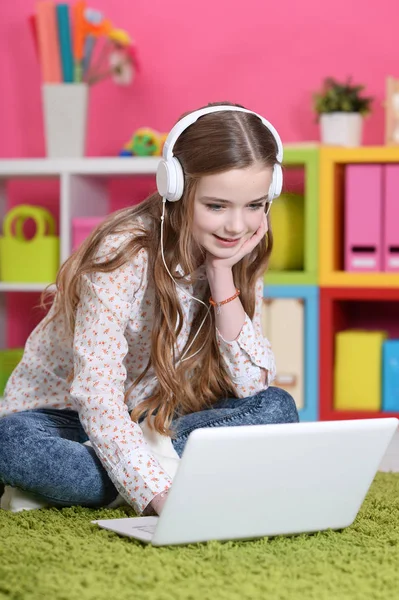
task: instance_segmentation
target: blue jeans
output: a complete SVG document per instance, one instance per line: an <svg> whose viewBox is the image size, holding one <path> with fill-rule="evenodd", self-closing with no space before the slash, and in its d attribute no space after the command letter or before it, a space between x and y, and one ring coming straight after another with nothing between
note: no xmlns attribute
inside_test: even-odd
<svg viewBox="0 0 399 600"><path fill-rule="evenodd" d="M78 505L92 507L106 506L114 500L118 493L92 447L83 445L89 439L79 421L78 413L72 410L38 409L15 413L0 419L0 482L19 488L54 506L65 506ZM274 386L253 396L240 399L232 398L221 401L209 409L183 416L174 420L172 426L177 435L172 441L177 454L181 456L190 433L198 428L298 422L298 414L293 398L286 392Z"/></svg>

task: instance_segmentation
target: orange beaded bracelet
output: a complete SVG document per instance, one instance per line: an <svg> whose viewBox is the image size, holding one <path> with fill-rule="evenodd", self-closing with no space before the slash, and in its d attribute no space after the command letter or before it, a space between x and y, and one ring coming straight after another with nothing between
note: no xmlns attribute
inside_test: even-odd
<svg viewBox="0 0 399 600"><path fill-rule="evenodd" d="M220 302L215 302L212 298L212 297L209 298L209 302L212 306L217 307L216 314L220 314L221 310L221 306L228 303L232 301L240 295L240 291L237 287L236 290L235 294L231 297Z"/></svg>

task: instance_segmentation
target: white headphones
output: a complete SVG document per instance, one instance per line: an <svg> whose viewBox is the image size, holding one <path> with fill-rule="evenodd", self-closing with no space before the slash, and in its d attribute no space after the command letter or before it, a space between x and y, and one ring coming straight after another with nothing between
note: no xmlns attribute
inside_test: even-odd
<svg viewBox="0 0 399 600"><path fill-rule="evenodd" d="M164 144L163 151L163 156L157 170L156 178L157 188L161 197L169 201L174 202L180 200L183 194L184 188L184 175L182 167L179 161L173 154L173 149L176 142L182 132L195 122L203 115L216 112L229 111L243 112L256 115L269 130L272 134L276 142L278 150L276 158L279 163L281 163L283 158L283 146L279 135L275 128L268 121L258 114L246 109L229 105L218 105L209 107L195 111L184 117L172 128ZM268 195L269 202L271 202L281 194L283 181L282 169L280 164L275 164L274 167L272 181L269 188Z"/></svg>

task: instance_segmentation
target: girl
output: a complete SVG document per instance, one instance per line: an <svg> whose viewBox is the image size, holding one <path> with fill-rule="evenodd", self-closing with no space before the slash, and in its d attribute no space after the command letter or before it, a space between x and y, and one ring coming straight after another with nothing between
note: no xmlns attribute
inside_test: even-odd
<svg viewBox="0 0 399 600"><path fill-rule="evenodd" d="M264 118L235 104L211 104L182 118L168 135L157 175L157 191L138 206L111 214L61 267L50 311L27 339L24 356L8 382L0 410L0 479L6 486L2 507L12 509L13 493L26 500L24 507L50 505L112 506L117 497L133 506L138 514L160 514L177 465L190 432L201 427L298 422L296 406L288 392L270 386L276 372L270 344L261 334L262 279L272 247L268 213L272 202L281 193L283 148L276 130Z"/></svg>

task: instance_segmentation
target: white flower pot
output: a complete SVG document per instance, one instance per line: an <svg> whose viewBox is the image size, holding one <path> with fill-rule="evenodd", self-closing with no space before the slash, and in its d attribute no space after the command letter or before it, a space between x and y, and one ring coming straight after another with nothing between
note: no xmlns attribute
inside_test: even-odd
<svg viewBox="0 0 399 600"><path fill-rule="evenodd" d="M360 146L362 141L363 118L360 113L354 113L336 112L334 113L323 113L320 118L320 123L321 141L323 144L330 145L352 147Z"/></svg>

